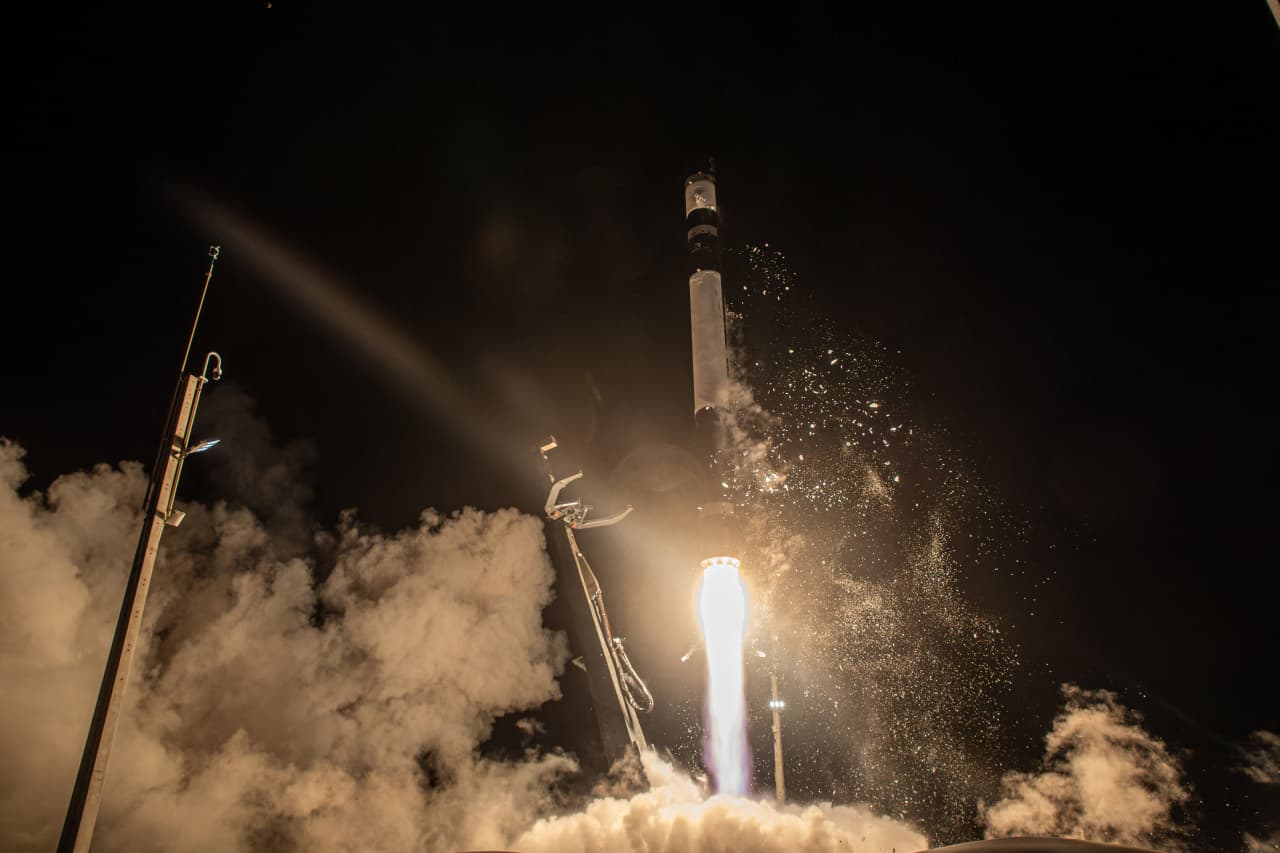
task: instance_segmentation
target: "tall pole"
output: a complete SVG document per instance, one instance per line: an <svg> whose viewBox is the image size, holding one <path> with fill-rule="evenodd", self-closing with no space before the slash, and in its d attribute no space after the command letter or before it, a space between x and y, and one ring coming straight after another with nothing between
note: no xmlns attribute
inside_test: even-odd
<svg viewBox="0 0 1280 853"><path fill-rule="evenodd" d="M781 710L784 706L782 701L779 697L776 670L770 672L771 689L772 731L774 739L775 779L776 798L779 803L786 802L786 793L781 734Z"/></svg>
<svg viewBox="0 0 1280 853"><path fill-rule="evenodd" d="M172 508L176 489L185 458L205 447L192 448L189 443L200 396L213 364L213 380L221 376L221 358L215 353L209 353L202 376L186 373L187 363L219 248L212 247L199 305L188 341L144 503L144 519L84 749L57 849L59 853L88 853L100 807L103 785L141 628L143 614L160 540L166 525L177 526L184 514Z"/></svg>

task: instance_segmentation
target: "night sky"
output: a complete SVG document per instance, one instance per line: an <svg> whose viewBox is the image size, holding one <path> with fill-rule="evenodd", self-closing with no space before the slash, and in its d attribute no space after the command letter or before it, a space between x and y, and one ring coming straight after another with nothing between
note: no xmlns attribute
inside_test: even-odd
<svg viewBox="0 0 1280 853"><path fill-rule="evenodd" d="M1021 593L984 578L967 590L976 603L1011 623L1035 691L1064 680L1121 691L1176 748L1211 750L1280 723L1274 700L1275 642L1272 292L1280 281L1280 29L1260 1L1115 10L1112 4L1045 4L723 17L694 7L659 18L598 8L586 18L505 20L497 7L472 20L287 3L86 15L66 9L13 28L8 83L9 194L0 433L26 446L34 487L96 462L150 458L212 241L223 246L197 348L220 350L228 379L250 395L279 440L311 442L315 517L328 523L344 507L389 530L412 522L423 508L538 506L535 469L508 464L553 431L601 483L634 448L691 441L689 357L681 182L708 151L717 158L726 243L779 248L813 306L852 337L879 342L910 383L912 414L963 456L1013 519L1006 554L1032 566L1022 584L1053 576L1031 619ZM456 394L453 418L272 284L234 239L191 212L215 204L347 291L434 361ZM1053 707L1024 696L1028 732L1042 732ZM183 485L189 497L208 498L214 486L197 475ZM630 620L646 611L630 600L615 607ZM491 436L509 444L511 457L492 452Z"/></svg>

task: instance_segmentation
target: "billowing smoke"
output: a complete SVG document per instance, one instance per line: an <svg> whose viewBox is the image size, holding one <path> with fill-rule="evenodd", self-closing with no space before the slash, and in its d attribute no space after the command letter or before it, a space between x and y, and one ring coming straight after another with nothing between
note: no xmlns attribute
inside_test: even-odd
<svg viewBox="0 0 1280 853"><path fill-rule="evenodd" d="M1040 773L1009 773L1002 779L1004 798L984 810L988 837L1043 835L1080 838L1087 840L1160 847L1165 850L1183 849L1174 810L1190 798L1181 765L1164 744L1141 727L1139 716L1119 703L1114 692L1084 690L1073 685L1064 685L1065 704L1046 739L1046 751Z"/></svg>
<svg viewBox="0 0 1280 853"><path fill-rule="evenodd" d="M1245 833L1244 838L1246 853L1274 853L1280 849L1280 832L1276 832L1267 837L1257 837L1250 833Z"/></svg>
<svg viewBox="0 0 1280 853"><path fill-rule="evenodd" d="M554 700L566 653L564 639L541 625L553 578L538 520L514 511L423 512L418 525L391 535L370 529L347 512L330 531L306 522L306 492L295 480L308 452L277 448L243 397L230 393L213 419L239 460L210 479L230 496L211 505L183 504L187 520L165 536L93 845L99 851L451 850L502 847L530 850L696 850L711 839L741 850L910 850L926 845L919 831L858 806L774 806L707 794L704 785L649 757L650 790L637 795L626 785L584 804L568 794L576 761L564 753L529 750L515 762L481 757L496 718ZM136 462L64 475L42 493L22 490L28 475L20 446L0 438L0 684L0 848L17 851L51 849L60 829L136 538L146 475ZM527 734L538 732L537 720L525 717L515 725ZM226 464L210 455L201 464Z"/></svg>
<svg viewBox="0 0 1280 853"><path fill-rule="evenodd" d="M1250 747L1245 754L1245 761L1238 769L1256 784L1263 787L1266 798L1272 805L1271 813L1265 815L1258 835L1248 832L1243 835L1247 853L1273 853L1280 850L1280 809L1275 808L1280 805L1280 759L1280 735L1270 731L1260 730L1252 733Z"/></svg>
<svg viewBox="0 0 1280 853"><path fill-rule="evenodd" d="M644 768L652 788L628 799L606 798L591 802L582 813L540 821L512 845L530 853L585 853L592 851L690 853L709 850L728 850L755 853L794 851L847 851L853 853L921 850L928 840L914 828L874 813L861 806L834 806L828 803L783 806L720 795L706 798L700 787L688 777L651 754L644 757Z"/></svg>
<svg viewBox="0 0 1280 853"><path fill-rule="evenodd" d="M349 514L306 555L283 554L251 511L222 503L188 506L185 524L165 537L128 700L108 777L95 850L416 850L499 845L546 811L549 779L574 766L562 755L534 755L515 765L476 757L496 716L552 700L565 656L564 641L540 623L553 577L537 520L513 511L423 514L419 525L391 536L365 530ZM17 493L26 476L20 447L5 441L0 446L0 672L6 695L0 717L0 845L16 851L51 849L60 827L140 520L145 473L133 462L60 477L43 495ZM323 555L329 571L319 578L316 555Z"/></svg>
<svg viewBox="0 0 1280 853"><path fill-rule="evenodd" d="M1252 747L1246 754L1245 764L1240 768L1252 781L1265 785L1280 785L1280 735L1269 731L1259 730L1251 734Z"/></svg>

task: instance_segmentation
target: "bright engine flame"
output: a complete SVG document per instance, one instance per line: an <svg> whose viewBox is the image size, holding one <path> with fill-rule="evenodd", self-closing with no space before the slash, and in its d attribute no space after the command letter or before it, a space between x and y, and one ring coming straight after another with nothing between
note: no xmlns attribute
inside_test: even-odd
<svg viewBox="0 0 1280 853"><path fill-rule="evenodd" d="M704 574L699 594L699 609L708 669L707 713L709 732L706 746L708 763L716 782L717 792L745 796L749 790L750 773L747 747L743 652L746 621L746 594L739 575L739 560L731 557L716 557L703 561Z"/></svg>

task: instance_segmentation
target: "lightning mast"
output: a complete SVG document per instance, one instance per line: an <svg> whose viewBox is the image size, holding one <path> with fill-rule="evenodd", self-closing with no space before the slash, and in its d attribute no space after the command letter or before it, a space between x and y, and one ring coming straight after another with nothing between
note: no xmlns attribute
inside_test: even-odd
<svg viewBox="0 0 1280 853"><path fill-rule="evenodd" d="M212 245L203 286L144 501L144 519L99 692L57 850L61 853L88 853L101 803L103 785L141 628L144 609L160 540L166 526L177 527L186 514L174 508L177 486L186 458L217 445L217 439L191 444L196 411L205 383L221 379L221 356L214 351L207 354L201 376L186 372L190 353L220 247Z"/></svg>
<svg viewBox="0 0 1280 853"><path fill-rule="evenodd" d="M775 793L778 803L786 801L786 792L781 733L781 712L785 707L785 702L779 697L777 680L776 667L770 670L771 696L769 705L772 715L772 732L774 740L775 775Z"/></svg>

